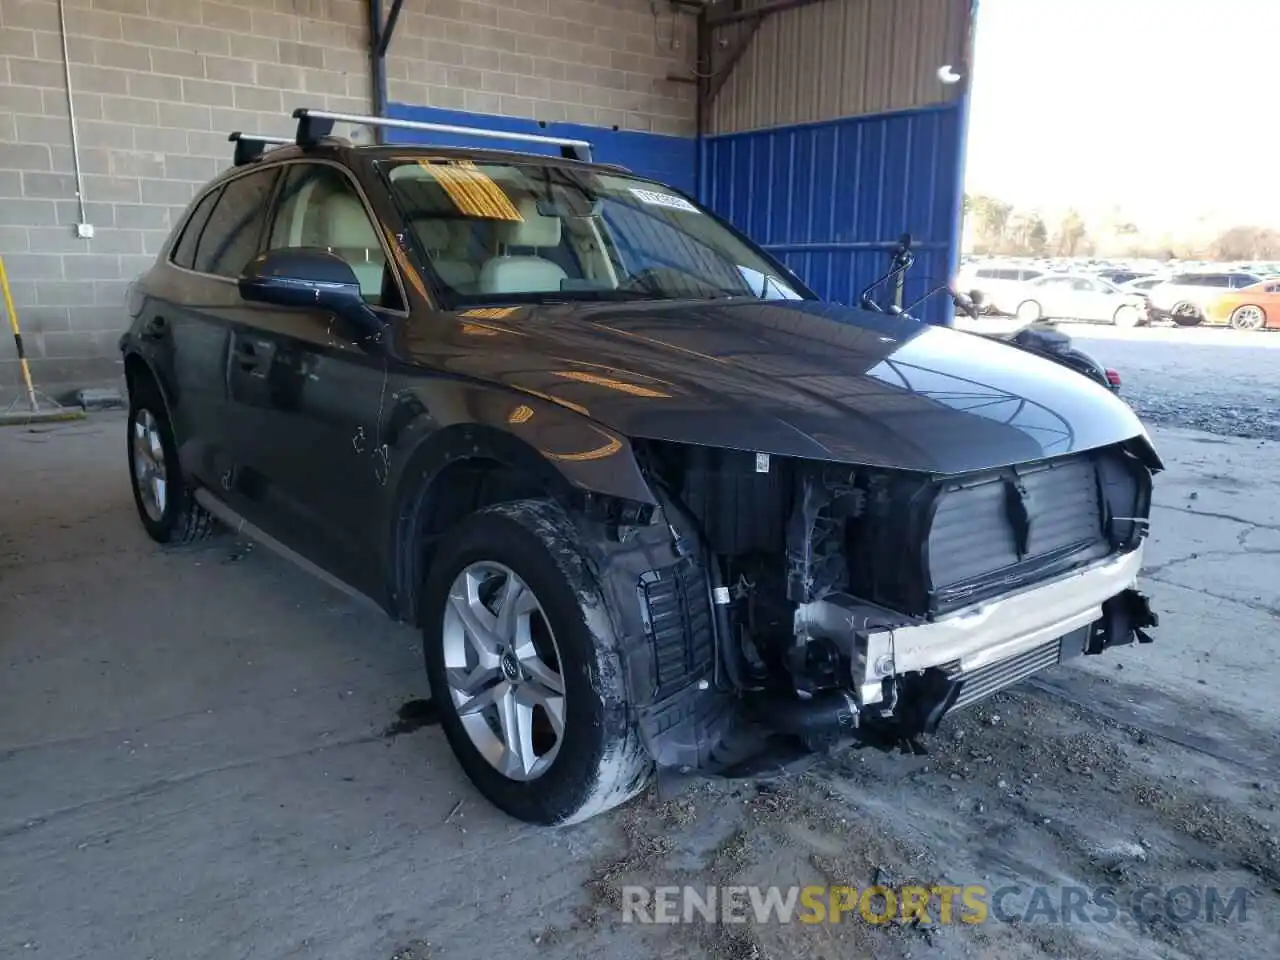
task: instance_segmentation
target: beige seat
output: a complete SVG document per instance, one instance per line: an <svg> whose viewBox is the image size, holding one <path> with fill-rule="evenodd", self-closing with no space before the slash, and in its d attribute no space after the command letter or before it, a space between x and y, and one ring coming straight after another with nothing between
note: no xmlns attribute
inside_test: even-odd
<svg viewBox="0 0 1280 960"><path fill-rule="evenodd" d="M552 261L536 254L537 249L558 247L561 239L561 219L539 214L534 198L525 198L518 202L517 209L523 219L519 221L503 221L498 227L499 255L487 261L480 272L478 285L481 293L526 293L555 292L561 290L561 282L567 275L561 267ZM531 255L512 255L508 252L511 247L532 248L536 252Z"/></svg>
<svg viewBox="0 0 1280 960"><path fill-rule="evenodd" d="M324 245L350 265L359 283L362 295L368 300L376 302L382 294L385 269L385 255L378 236L362 203L351 193L338 192L325 199L319 209L320 230Z"/></svg>
<svg viewBox="0 0 1280 960"><path fill-rule="evenodd" d="M477 279L477 267L458 251L457 237L459 224L443 220L425 220L417 223L417 233L431 260L432 265L443 282L456 290L470 291Z"/></svg>

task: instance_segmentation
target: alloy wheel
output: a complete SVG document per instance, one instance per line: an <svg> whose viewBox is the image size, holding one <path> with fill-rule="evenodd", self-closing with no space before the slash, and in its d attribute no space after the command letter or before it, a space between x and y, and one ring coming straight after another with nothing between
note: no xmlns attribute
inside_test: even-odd
<svg viewBox="0 0 1280 960"><path fill-rule="evenodd" d="M565 687L561 673L561 661L553 632L532 588L510 568L495 562L481 561L465 566L452 583L443 617L442 639L446 680L453 707L477 751L500 773L515 781L531 781L543 775L552 765L563 741L565 726Z"/></svg>
<svg viewBox="0 0 1280 960"><path fill-rule="evenodd" d="M1265 317L1261 308L1253 305L1246 305L1238 308L1232 313L1230 321L1234 328L1240 330L1256 330L1261 329L1265 321Z"/></svg>
<svg viewBox="0 0 1280 960"><path fill-rule="evenodd" d="M134 476L141 501L147 516L157 524L162 520L167 504L167 477L164 452L159 425L151 412L143 407L138 413L132 426L131 445Z"/></svg>

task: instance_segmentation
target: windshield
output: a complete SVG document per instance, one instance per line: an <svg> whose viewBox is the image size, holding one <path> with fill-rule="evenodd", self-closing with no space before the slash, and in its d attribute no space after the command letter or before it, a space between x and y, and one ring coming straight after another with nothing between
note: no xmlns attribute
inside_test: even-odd
<svg viewBox="0 0 1280 960"><path fill-rule="evenodd" d="M387 172L393 198L428 258L441 291L452 305L604 300L711 299L733 297L773 300L811 297L793 276L713 217L669 187L623 174L532 163L476 163L460 159L424 158L391 163Z"/></svg>

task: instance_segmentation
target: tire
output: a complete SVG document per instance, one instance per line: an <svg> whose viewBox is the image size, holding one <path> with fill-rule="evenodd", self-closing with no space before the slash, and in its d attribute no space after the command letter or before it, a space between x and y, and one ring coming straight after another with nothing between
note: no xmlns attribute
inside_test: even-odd
<svg viewBox="0 0 1280 960"><path fill-rule="evenodd" d="M1113 318L1113 322L1116 327L1128 329L1137 327L1141 321L1141 316L1139 310L1134 305L1123 305L1115 311Z"/></svg>
<svg viewBox="0 0 1280 960"><path fill-rule="evenodd" d="M545 825L580 822L626 801L646 787L653 767L630 716L617 643L596 582L576 541L574 526L561 508L549 500L523 500L491 506L464 518L442 538L424 585L422 611L424 658L433 696L439 706L442 728L464 772L490 802L518 820ZM520 581L528 593L512 591L512 575ZM509 602L514 613L505 619L499 615ZM504 624L523 623L527 612L527 625L506 630ZM516 739L507 730L531 731ZM489 650L485 662L479 659L482 646Z"/></svg>
<svg viewBox="0 0 1280 960"><path fill-rule="evenodd" d="M126 440L130 481L136 508L143 527L151 538L160 544L183 544L206 538L215 531L215 519L194 500L192 489L182 474L171 423L164 403L155 385L143 383L131 391Z"/></svg>
<svg viewBox="0 0 1280 960"><path fill-rule="evenodd" d="M1039 321L1042 317L1042 307L1037 301L1031 300L1026 300L1019 304L1016 311L1016 316L1018 320L1027 323L1031 323Z"/></svg>
<svg viewBox="0 0 1280 960"><path fill-rule="evenodd" d="M1188 301L1180 301L1173 306L1169 312L1170 318L1179 326L1197 326L1203 322L1203 315L1198 306Z"/></svg>
<svg viewBox="0 0 1280 960"><path fill-rule="evenodd" d="M1257 305L1247 304L1236 308L1230 316L1230 323L1231 327L1238 330L1247 331L1262 330L1266 325L1267 319L1265 311Z"/></svg>

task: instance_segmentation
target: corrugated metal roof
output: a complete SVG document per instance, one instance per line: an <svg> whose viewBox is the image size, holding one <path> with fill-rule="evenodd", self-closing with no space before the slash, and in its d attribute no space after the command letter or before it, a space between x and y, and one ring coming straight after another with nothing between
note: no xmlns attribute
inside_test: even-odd
<svg viewBox="0 0 1280 960"><path fill-rule="evenodd" d="M826 0L772 15L763 20L746 51L711 107L708 133L724 133L893 111L945 102L957 96L962 85L950 86L939 81L936 71L945 64L957 65L965 59L971 0ZM751 26L739 24L719 29L716 39L732 45L736 36ZM766 0L751 0L753 6Z"/></svg>

